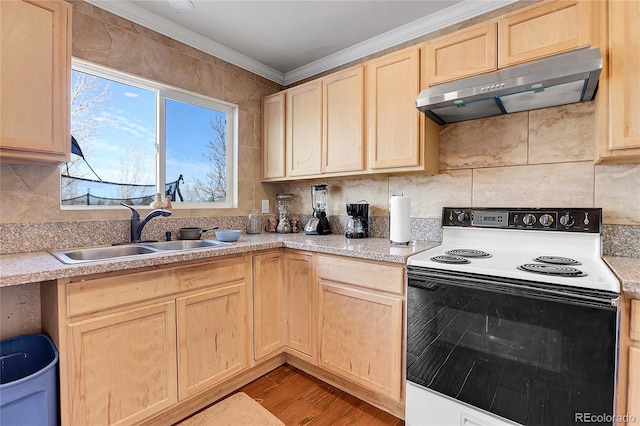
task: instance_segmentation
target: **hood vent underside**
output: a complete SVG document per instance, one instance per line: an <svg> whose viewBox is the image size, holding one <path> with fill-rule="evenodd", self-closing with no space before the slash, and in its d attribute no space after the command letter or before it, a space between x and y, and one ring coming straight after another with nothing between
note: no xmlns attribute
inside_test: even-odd
<svg viewBox="0 0 640 426"><path fill-rule="evenodd" d="M433 86L421 91L416 100L416 107L438 124L444 124L524 111L592 100L595 96L602 65L602 59L599 49L582 49L545 58L532 62L505 68L496 72Z"/></svg>

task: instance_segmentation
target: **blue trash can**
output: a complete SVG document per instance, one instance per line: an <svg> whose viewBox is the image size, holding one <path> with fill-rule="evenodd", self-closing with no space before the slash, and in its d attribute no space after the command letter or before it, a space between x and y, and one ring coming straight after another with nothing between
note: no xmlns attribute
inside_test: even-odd
<svg viewBox="0 0 640 426"><path fill-rule="evenodd" d="M58 424L58 386L57 373L58 353L50 338L41 334L33 334L7 339L0 341L0 426L54 426Z"/></svg>

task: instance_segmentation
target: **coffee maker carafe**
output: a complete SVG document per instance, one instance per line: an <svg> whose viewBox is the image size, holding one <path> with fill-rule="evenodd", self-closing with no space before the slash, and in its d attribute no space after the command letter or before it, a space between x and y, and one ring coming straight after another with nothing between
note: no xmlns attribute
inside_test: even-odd
<svg viewBox="0 0 640 426"><path fill-rule="evenodd" d="M348 215L350 216L347 225L345 235L346 238L365 238L369 237L368 214L368 209L369 205L365 200L357 202L359 203L346 204L346 210Z"/></svg>

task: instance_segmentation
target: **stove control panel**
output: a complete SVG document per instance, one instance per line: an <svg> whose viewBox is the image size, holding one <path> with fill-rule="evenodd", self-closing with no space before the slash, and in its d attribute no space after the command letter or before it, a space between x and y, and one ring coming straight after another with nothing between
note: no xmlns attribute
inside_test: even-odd
<svg viewBox="0 0 640 426"><path fill-rule="evenodd" d="M443 226L492 228L515 229L596 233L601 233L602 208L460 208L444 207L442 221Z"/></svg>

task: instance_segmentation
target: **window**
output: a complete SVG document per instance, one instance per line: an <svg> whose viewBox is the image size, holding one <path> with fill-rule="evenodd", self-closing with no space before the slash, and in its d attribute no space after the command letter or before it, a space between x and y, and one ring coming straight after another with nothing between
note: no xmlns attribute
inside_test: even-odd
<svg viewBox="0 0 640 426"><path fill-rule="evenodd" d="M72 152L70 161L61 166L61 206L91 206L118 205L122 202L140 206L149 205L159 193L171 196L173 207L224 208L235 207L237 203L237 106L83 62L74 59L72 69L71 118Z"/></svg>

